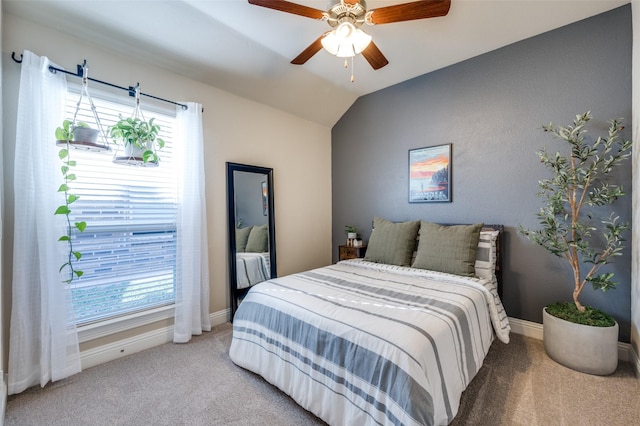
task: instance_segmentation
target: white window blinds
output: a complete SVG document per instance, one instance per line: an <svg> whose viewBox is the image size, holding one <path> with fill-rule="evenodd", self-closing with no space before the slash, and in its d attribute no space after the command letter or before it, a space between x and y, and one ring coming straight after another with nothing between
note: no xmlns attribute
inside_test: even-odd
<svg viewBox="0 0 640 426"><path fill-rule="evenodd" d="M161 158L159 167L138 167L113 164L111 160L117 147L107 138L114 151L101 153L71 150L70 155L78 163L74 169L77 179L70 184L71 192L80 198L71 205L71 221L86 221L86 230L81 233L76 230L73 239L74 248L83 254L76 268L83 271L83 276L70 284L76 322L80 325L174 303L176 263L176 171L172 156L173 150L172 139L175 122L175 112L142 109L145 119L155 118L155 123L161 126L160 137L166 141L166 146L158 153ZM119 96L123 102L130 101L128 106L92 93L92 97L105 132L122 116L129 117L133 111L133 100ZM83 103L76 119L96 128L95 120L87 102ZM67 102L67 118L72 119L78 98L77 89L71 87Z"/></svg>

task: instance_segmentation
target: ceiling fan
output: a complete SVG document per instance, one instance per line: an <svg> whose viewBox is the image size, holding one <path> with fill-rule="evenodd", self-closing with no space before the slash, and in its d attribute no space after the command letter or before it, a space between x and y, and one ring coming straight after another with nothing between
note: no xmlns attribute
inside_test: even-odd
<svg viewBox="0 0 640 426"><path fill-rule="evenodd" d="M367 10L366 0L329 0L329 10L324 11L303 5L283 0L247 0L250 4L319 20L326 20L333 29L323 34L291 61L292 64L301 65L305 63L324 47L329 52L340 57L353 57L360 52L375 71L387 65L388 61L369 36L360 29L363 24L376 25L444 16L448 13L451 0L429 0L417 1Z"/></svg>

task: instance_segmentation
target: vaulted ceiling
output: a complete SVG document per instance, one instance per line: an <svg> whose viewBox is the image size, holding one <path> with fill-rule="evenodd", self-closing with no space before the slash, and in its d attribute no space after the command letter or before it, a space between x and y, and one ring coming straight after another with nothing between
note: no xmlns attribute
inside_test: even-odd
<svg viewBox="0 0 640 426"><path fill-rule="evenodd" d="M293 65L289 62L330 27L325 22L252 5L245 0L138 0L130 1L108 0L3 0L2 5L5 14L14 15L65 31L119 53L136 56L143 61L327 126L333 126L358 97L530 37L609 10L630 2L626 0L452 0L448 15L442 17L363 27L390 62L383 69L373 70L360 54L353 60L355 82L350 81L351 69L344 70L344 61L322 50L303 65ZM296 3L322 10L327 10L328 0L297 0ZM401 0L366 0L369 9L408 2Z"/></svg>

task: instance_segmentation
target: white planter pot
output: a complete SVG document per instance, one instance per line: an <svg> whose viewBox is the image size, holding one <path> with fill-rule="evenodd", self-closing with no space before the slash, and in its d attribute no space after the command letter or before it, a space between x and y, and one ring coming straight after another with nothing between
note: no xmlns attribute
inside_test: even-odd
<svg viewBox="0 0 640 426"><path fill-rule="evenodd" d="M98 130L90 128L82 127L78 127L73 130L73 140L77 142L91 144L96 144L99 132Z"/></svg>
<svg viewBox="0 0 640 426"><path fill-rule="evenodd" d="M132 166L155 167L159 166L157 161L152 161L144 162L143 155L147 148L141 148L133 144L127 143L124 147L121 155L116 155L113 160L114 163L119 164L123 164Z"/></svg>
<svg viewBox="0 0 640 426"><path fill-rule="evenodd" d="M142 160L143 154L145 150L141 148L136 145L129 143L125 145L124 150L124 156L127 157L134 159Z"/></svg>
<svg viewBox="0 0 640 426"><path fill-rule="evenodd" d="M619 327L617 322L612 327L599 327L577 324L558 318L547 313L546 308L543 308L543 339L545 351L551 359L573 370L595 375L610 375L616 370L618 361L618 335Z"/></svg>

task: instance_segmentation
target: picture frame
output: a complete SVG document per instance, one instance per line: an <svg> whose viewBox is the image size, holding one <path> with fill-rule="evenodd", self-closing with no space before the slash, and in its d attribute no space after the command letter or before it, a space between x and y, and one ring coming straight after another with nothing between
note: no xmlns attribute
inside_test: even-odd
<svg viewBox="0 0 640 426"><path fill-rule="evenodd" d="M452 144L443 144L441 145L412 149L409 150L409 203L452 202L452 166Z"/></svg>

